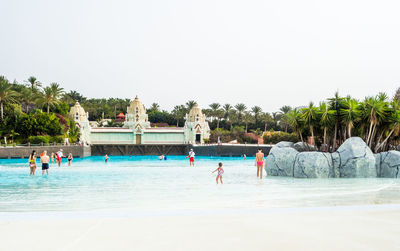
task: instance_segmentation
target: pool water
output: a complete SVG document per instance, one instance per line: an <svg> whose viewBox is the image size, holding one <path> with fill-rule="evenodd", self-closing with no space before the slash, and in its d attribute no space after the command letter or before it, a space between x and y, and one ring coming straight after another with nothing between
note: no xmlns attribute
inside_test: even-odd
<svg viewBox="0 0 400 251"><path fill-rule="evenodd" d="M189 167L187 159L183 156L168 156L167 161L159 161L157 156L146 156L118 157L112 156L108 164L104 163L104 158L98 157L77 158L73 160L72 166L68 167L65 159L60 169L56 164L50 164L50 176L42 176L39 163L35 176L29 176L29 168L26 160L0 160L0 212L64 211L119 210L143 210L220 209L233 208L238 209L257 208L336 206L349 205L400 204L400 180L393 179L299 179L280 177L267 177L262 180L257 179L254 158L243 159L231 157L196 157L196 167ZM215 179L216 175L210 173L217 168L218 162L222 162L224 166L223 185L216 185Z"/></svg>

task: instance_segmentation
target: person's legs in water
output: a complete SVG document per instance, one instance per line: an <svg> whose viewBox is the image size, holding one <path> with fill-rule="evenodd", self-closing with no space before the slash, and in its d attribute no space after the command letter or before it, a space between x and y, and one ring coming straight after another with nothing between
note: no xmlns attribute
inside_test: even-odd
<svg viewBox="0 0 400 251"><path fill-rule="evenodd" d="M221 184L223 184L222 177L223 176L219 176Z"/></svg>
<svg viewBox="0 0 400 251"><path fill-rule="evenodd" d="M218 184L218 180L219 176L217 176L216 179L216 184Z"/></svg>

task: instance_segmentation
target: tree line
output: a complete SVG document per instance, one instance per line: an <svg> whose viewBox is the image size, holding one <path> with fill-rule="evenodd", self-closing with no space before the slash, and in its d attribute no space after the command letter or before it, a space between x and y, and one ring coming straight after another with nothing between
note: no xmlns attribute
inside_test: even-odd
<svg viewBox="0 0 400 251"><path fill-rule="evenodd" d="M260 106L247 107L244 103L228 104L213 103L201 110L208 120L212 133L211 141L216 141L219 136L227 141L236 139L242 142L255 143L254 139L250 139L248 133L261 137L265 131L281 131L282 138L288 137L285 133L295 133L300 141L309 141L325 151L333 151L348 138L352 136L362 137L372 150L376 152L389 149L391 145L398 145L400 126L400 91L398 90L393 98L389 98L384 92L372 97L368 97L360 101L349 96L341 97L337 92L333 97L321 102L317 105L311 102L306 106L294 108L287 106L283 106L276 112L264 112ZM46 86L33 76L28 78L22 83L8 81L4 76L0 76L0 136L16 137L25 142L29 136L48 135L53 136L60 135L69 136L73 123L68 117L68 112L77 100L89 114L89 121L100 121L104 119L115 119L119 113L126 113L126 109L130 103L131 99L109 98L88 98L74 90L67 92L57 83L51 83ZM171 112L161 109L159 103L153 103L147 109L149 120L154 126L184 126L185 116L196 103L193 99L183 104L175 106ZM57 121L60 123L52 123L45 125L44 121ZM107 126L123 126L112 122ZM72 137L76 139L79 132L73 132ZM48 129L56 124L60 127Z"/></svg>

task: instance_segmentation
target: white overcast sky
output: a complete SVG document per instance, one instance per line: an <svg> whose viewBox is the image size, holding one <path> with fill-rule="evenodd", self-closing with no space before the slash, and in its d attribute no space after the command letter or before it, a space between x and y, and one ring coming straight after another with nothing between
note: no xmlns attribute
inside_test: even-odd
<svg viewBox="0 0 400 251"><path fill-rule="evenodd" d="M191 99L196 100L203 108L212 102L236 104L243 101L248 107L259 105L266 111L275 111L284 105L298 106L305 105L310 101L317 102L333 95L337 89L343 95L349 94L357 98L376 94L381 91L386 92L391 96L400 84L400 2L396 0L337 0L333 1L315 0L245 0L241 1L229 0L131 0L89 1L81 0L49 1L29 0L0 0L0 74L20 82L32 75L44 83L57 82L67 90L75 90L89 97L107 97L134 98L137 94L146 106L158 101L162 108L168 110Z"/></svg>

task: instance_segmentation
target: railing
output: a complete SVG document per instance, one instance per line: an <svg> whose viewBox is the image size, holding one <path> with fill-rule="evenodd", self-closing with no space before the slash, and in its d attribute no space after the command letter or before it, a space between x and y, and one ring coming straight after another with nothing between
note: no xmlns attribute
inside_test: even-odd
<svg viewBox="0 0 400 251"><path fill-rule="evenodd" d="M44 143L34 144L30 143L22 144L0 144L0 147L6 148L21 147L31 147L48 146L84 146L81 144L75 143L73 144L57 143L53 142L55 143Z"/></svg>

